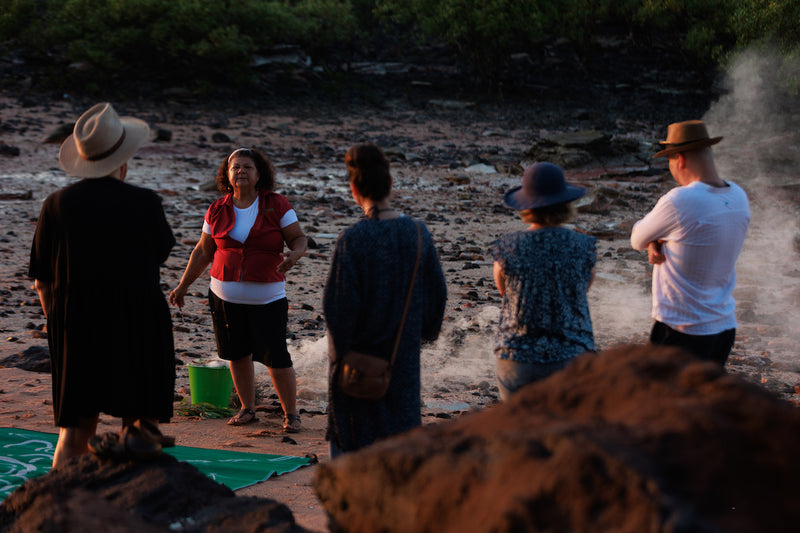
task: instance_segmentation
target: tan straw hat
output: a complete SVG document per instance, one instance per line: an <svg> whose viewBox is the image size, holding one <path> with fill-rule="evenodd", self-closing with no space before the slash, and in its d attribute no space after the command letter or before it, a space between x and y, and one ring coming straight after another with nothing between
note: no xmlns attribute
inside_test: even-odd
<svg viewBox="0 0 800 533"><path fill-rule="evenodd" d="M91 178L106 176L124 164L149 139L149 127L144 121L131 117L119 117L110 103L100 103L93 106L82 115L75 124L73 132L60 146L59 161L63 170L72 176Z"/></svg>
<svg viewBox="0 0 800 533"><path fill-rule="evenodd" d="M713 145L721 141L723 137L709 138L705 124L698 119L674 123L669 125L667 139L659 143L666 147L654 155L653 158L663 157L674 153L690 151Z"/></svg>

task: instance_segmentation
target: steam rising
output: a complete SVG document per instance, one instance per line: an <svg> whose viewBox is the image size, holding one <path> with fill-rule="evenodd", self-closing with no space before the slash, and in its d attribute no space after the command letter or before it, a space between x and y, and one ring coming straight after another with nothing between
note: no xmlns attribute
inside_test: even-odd
<svg viewBox="0 0 800 533"><path fill-rule="evenodd" d="M798 200L800 193L800 95L796 94L799 89L800 58L787 58L773 52L749 50L733 59L725 80L726 94L714 103L703 118L712 136L723 135L724 140L713 148L720 177L737 182L748 191L751 207L751 225L737 267L738 280L736 292L739 322L738 338L742 341L733 351L741 356L766 355L780 368L796 369L796 343L800 329L798 298L800 294L800 271L797 266L798 254L793 244L798 235ZM797 380L797 375L786 377Z"/></svg>
<svg viewBox="0 0 800 533"><path fill-rule="evenodd" d="M798 233L798 210L796 204L784 201L789 190L800 198L800 100L783 89L788 76L800 72L800 62L767 53L750 51L735 57L724 79L725 94L714 103L703 118L712 136L723 135L724 140L712 148L720 175L743 186L750 196L752 215L751 226L737 268L739 279L736 293L739 321L737 344L733 349L732 360L767 354L776 365L790 370L797 367L795 345L800 333L800 271L797 251L793 250L793 240ZM452 301L448 306L448 319L438 341L422 348L422 394L435 395L440 391L459 392L494 385L493 341L499 316L499 305L486 303L472 320L451 313ZM602 350L624 342L646 342L652 322L650 317L649 270L623 240L613 243L616 260L598 256L597 276L589 296L597 346ZM327 338L304 342L292 348L301 393L322 400L327 389ZM676 116L675 121L697 118ZM491 279L491 267L487 267L487 279Z"/></svg>
<svg viewBox="0 0 800 533"><path fill-rule="evenodd" d="M704 117L711 136L724 135L724 140L713 148L720 173L743 185L753 184L777 186L797 185L800 166L800 99L800 58L786 58L772 52L748 50L734 58L723 82L726 93L714 103Z"/></svg>

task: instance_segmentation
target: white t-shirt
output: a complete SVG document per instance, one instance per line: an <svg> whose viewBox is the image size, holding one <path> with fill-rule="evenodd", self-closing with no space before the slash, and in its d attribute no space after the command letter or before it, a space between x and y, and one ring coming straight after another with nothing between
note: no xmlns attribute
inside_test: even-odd
<svg viewBox="0 0 800 533"><path fill-rule="evenodd" d="M210 289L216 296L225 301L233 303L256 305L263 305L285 297L285 282L260 283L256 282L222 281L211 276ZM242 242L246 240L258 214L258 198L249 207L241 209L234 206L234 213L235 217L234 224L228 235L233 239ZM299 220L296 213L292 208L282 216L280 223L281 229ZM203 232L210 234L210 225L204 221Z"/></svg>
<svg viewBox="0 0 800 533"><path fill-rule="evenodd" d="M676 330L693 335L711 335L736 327L735 304L732 294L736 281L735 264L741 250L750 220L748 199L743 189L734 183L727 182L728 187L714 187L699 181L685 186L676 187L660 198L653 210L633 226L630 242L635 250L645 250L651 241L663 240L662 251L666 257L666 262L654 266L652 287L653 299L652 317Z"/></svg>

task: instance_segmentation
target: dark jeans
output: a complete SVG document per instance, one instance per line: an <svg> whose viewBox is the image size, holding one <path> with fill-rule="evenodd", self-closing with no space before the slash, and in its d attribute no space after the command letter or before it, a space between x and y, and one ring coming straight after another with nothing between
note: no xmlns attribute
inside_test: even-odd
<svg viewBox="0 0 800 533"><path fill-rule="evenodd" d="M527 384L547 378L552 374L562 369L572 362L571 358L551 363L526 363L502 359L496 359L496 377L501 399L504 401L508 401L511 395L519 389Z"/></svg>
<svg viewBox="0 0 800 533"><path fill-rule="evenodd" d="M682 348L700 359L716 362L724 367L734 343L736 330L732 329L726 330L716 334L708 335L691 335L675 330L663 323L656 321L652 329L650 337L650 342L657 345L676 346Z"/></svg>

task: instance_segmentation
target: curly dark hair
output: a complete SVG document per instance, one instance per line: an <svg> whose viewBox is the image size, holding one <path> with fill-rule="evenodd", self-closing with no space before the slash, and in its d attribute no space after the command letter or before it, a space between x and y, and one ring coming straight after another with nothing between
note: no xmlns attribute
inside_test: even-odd
<svg viewBox="0 0 800 533"><path fill-rule="evenodd" d="M232 192L233 188L230 183L228 175L228 166L232 155L249 157L253 160L260 178L256 184L256 189L270 191L274 190L275 184L275 170L273 165L269 159L259 151L253 148L240 148L230 153L223 161L218 168L216 176L216 184L219 191L226 194Z"/></svg>
<svg viewBox="0 0 800 533"><path fill-rule="evenodd" d="M377 202L390 195L392 181L389 169L389 162L381 148L371 142L352 146L345 155L345 163L350 181L361 196Z"/></svg>

